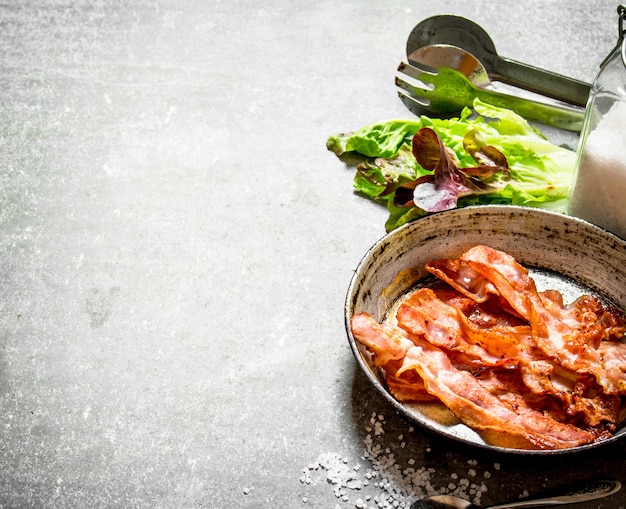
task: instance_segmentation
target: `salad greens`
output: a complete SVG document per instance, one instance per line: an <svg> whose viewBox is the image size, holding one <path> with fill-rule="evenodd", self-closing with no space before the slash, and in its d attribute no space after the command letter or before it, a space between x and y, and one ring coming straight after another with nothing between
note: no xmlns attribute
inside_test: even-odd
<svg viewBox="0 0 626 509"><path fill-rule="evenodd" d="M363 160L357 167L353 182L355 189L371 199L384 203L390 214L385 226L388 231L433 212L470 205L485 204L510 204L544 208L564 212L575 168L576 152L554 145L543 134L514 112L476 100L472 109L466 108L457 119L436 119L423 116L412 120L391 120L366 126L351 133L329 136L326 147L339 156L348 153L363 155Z"/></svg>

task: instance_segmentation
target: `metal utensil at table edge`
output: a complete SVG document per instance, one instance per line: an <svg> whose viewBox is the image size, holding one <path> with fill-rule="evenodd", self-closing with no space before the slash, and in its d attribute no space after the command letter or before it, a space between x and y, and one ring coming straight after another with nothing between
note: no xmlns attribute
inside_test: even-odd
<svg viewBox="0 0 626 509"><path fill-rule="evenodd" d="M476 58L464 50L454 46L441 44L424 47L415 52L413 65L402 62L398 68L400 76L396 76L396 84L400 89L398 93L405 104L415 115L451 116L457 114L465 107L471 107L475 98L496 106L511 109L523 117L548 125L577 132L581 130L584 114L584 108L555 101L543 102L519 95L494 90L484 68Z"/></svg>
<svg viewBox="0 0 626 509"><path fill-rule="evenodd" d="M462 17L450 15L441 15L427 18L414 27L407 40L406 51L409 64L413 59L413 53L425 46L436 44L447 44L459 47L472 53L484 66L491 80L501 82L561 101L579 106L585 106L590 92L590 84L568 77L500 56L497 52L492 39L482 27L470 20Z"/></svg>
<svg viewBox="0 0 626 509"><path fill-rule="evenodd" d="M616 480L601 480L579 484L560 495L528 499L485 507L484 509L518 509L573 504L594 500L607 497L617 492L621 489L621 482ZM418 500L411 505L411 509L479 509L479 507L463 499L448 495L440 495Z"/></svg>

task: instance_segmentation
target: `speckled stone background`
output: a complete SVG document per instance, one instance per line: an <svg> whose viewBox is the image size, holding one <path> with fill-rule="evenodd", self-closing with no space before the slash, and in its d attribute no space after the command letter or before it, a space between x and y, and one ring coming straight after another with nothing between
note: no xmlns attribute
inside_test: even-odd
<svg viewBox="0 0 626 509"><path fill-rule="evenodd" d="M0 508L344 508L404 504L430 490L461 492L484 504L599 475L625 477L626 457L623 443L582 456L538 460L493 455L438 438L403 421L373 392L355 365L343 328L343 301L352 272L366 249L383 235L386 211L352 192L353 169L324 148L327 136L379 120L410 116L397 97L392 80L412 27L424 18L446 12L477 20L492 36L501 55L590 81L617 38L616 1L348 1L56 0L20 0L0 4ZM626 491L608 501L580 505L581 509L626 507Z"/></svg>

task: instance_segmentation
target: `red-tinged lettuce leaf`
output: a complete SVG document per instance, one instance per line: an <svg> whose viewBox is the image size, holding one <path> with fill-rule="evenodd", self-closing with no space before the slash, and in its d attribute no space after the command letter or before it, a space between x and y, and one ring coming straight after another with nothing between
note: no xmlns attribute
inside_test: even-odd
<svg viewBox="0 0 626 509"><path fill-rule="evenodd" d="M456 208L460 198L491 189L488 179L498 173L509 172L506 157L497 149L481 142L474 130L467 133L464 139L464 148L479 165L474 167L459 168L455 152L445 146L436 132L430 128L422 128L414 136L412 142L412 152L420 166L427 170L433 171L432 175L424 176L400 186L395 195L395 206L407 207L412 205L426 212L436 212ZM412 200L408 195L412 190Z"/></svg>
<svg viewBox="0 0 626 509"><path fill-rule="evenodd" d="M477 177L484 180L489 178L495 174L501 172L508 175L509 168L507 158L501 151L485 142L477 129L471 129L464 137L463 142L463 146L466 152L471 155L474 160L480 164L476 167L463 168L462 171L467 175Z"/></svg>

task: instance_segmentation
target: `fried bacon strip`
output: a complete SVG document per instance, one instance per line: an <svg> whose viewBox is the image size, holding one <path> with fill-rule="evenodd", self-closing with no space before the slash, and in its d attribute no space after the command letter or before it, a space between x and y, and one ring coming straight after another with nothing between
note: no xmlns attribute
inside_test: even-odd
<svg viewBox="0 0 626 509"><path fill-rule="evenodd" d="M469 250L460 257L461 266L467 265L479 278L487 281L481 285L496 291L498 295L509 303L513 310L531 324L533 343L546 355L562 366L580 373L592 373L607 394L626 395L626 348L618 348L618 353L612 353L620 358L619 362L605 363L597 345L597 337L604 335L594 327L584 327L585 321L579 321L581 327L573 327L555 315L554 308L548 309L527 270L512 257L504 252L480 245ZM444 262L427 264L427 269L436 274L458 290L467 293L467 274L469 269L455 273L451 271L443 272L437 268ZM590 317L582 312L583 316L587 322ZM594 323L601 326L601 320ZM570 313L569 320L575 315Z"/></svg>
<svg viewBox="0 0 626 509"><path fill-rule="evenodd" d="M431 289L423 288L413 294L401 304L396 314L397 321L401 328L414 335L427 336L432 344L451 350L456 350L476 359L480 365L499 366L512 361L504 355L494 355L477 342L472 343L467 340L462 330L460 314L457 310L441 301Z"/></svg>
<svg viewBox="0 0 626 509"><path fill-rule="evenodd" d="M403 358L402 364L389 366L396 377L408 371L414 371L419 374L428 392L434 395L446 405L460 421L476 430L489 436L492 443L503 446L513 446L531 449L552 449L569 448L591 442L594 438L592 434L570 425L560 423L540 413L523 406L516 412L484 388L472 374L454 367L445 353L439 348L417 337L407 338L399 327L388 324L380 325L369 315L363 313L352 316L351 328L355 338L374 352L375 357L391 345L396 349L389 359Z"/></svg>
<svg viewBox="0 0 626 509"><path fill-rule="evenodd" d="M362 313L351 318L353 336L373 354L374 363L384 370L389 389L399 401L421 401L440 400L464 423L478 431L488 442L509 447L534 448L565 448L607 438L626 417L622 402L626 393L626 345L623 341L626 321L620 310L604 306L597 298L586 295L566 306L559 292L551 290L539 292L527 270L508 254L483 246L476 246L457 259L435 260L425 268L439 278L441 284L417 290L405 299L387 323L379 324L369 315Z"/></svg>
<svg viewBox="0 0 626 509"><path fill-rule="evenodd" d="M615 399L619 404L619 398L587 398L586 393L576 389L588 378L586 374L582 375L562 367L550 360L539 350L533 347L530 326L509 326L497 324L489 328L474 324L461 311L439 300L434 291L426 287L416 291L399 306L396 317L399 326L411 334L425 337L430 343L445 350L464 353L465 367L518 367L526 389L537 395L553 397L561 401L562 419L581 419L587 425L596 426L604 422L614 422L617 418L615 411ZM408 396L406 390L403 399Z"/></svg>
<svg viewBox="0 0 626 509"><path fill-rule="evenodd" d="M397 377L387 374L386 378L386 382L390 392L400 401L421 402L431 402L438 401L437 397L428 392L421 377L415 373L410 373L406 372Z"/></svg>

